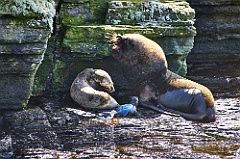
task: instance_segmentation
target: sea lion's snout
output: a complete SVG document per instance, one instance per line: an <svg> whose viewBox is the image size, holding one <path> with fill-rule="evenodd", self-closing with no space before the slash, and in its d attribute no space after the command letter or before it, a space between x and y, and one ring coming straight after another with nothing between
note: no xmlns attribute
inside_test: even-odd
<svg viewBox="0 0 240 159"><path fill-rule="evenodd" d="M115 44L114 45L112 48L114 50L119 50L120 48L121 47Z"/></svg>
<svg viewBox="0 0 240 159"><path fill-rule="evenodd" d="M121 35L117 35L114 43L112 49L112 54L114 58L119 59L121 58L123 53L123 49L122 44L123 46L124 41L123 37Z"/></svg>
<svg viewBox="0 0 240 159"><path fill-rule="evenodd" d="M115 90L114 86L111 86L105 89L110 93L115 92Z"/></svg>
<svg viewBox="0 0 240 159"><path fill-rule="evenodd" d="M114 44L112 48L112 53L113 57L117 59L121 58L122 54L122 52L120 46L115 43Z"/></svg>

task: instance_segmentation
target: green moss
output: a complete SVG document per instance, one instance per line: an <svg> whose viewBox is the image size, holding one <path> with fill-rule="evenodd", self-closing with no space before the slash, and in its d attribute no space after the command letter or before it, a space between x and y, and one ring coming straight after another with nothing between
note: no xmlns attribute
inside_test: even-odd
<svg viewBox="0 0 240 159"><path fill-rule="evenodd" d="M68 68L68 63L65 61L56 60L55 65L54 63L53 76L52 82L51 84L52 88L54 91L55 92L65 89L64 83L68 76L67 72Z"/></svg>
<svg viewBox="0 0 240 159"><path fill-rule="evenodd" d="M88 24L102 24L105 22L105 18L108 4L107 4L106 0L86 0L84 1L65 1L62 5L60 13L61 15L61 21L62 23L67 25L69 24L73 25Z"/></svg>
<svg viewBox="0 0 240 159"><path fill-rule="evenodd" d="M163 26L175 24L176 25L181 25L185 23L190 23L187 25L193 25L193 20L195 16L195 11L191 8L187 2L183 2L167 1L163 3L155 1L151 1L133 2L115 1L113 1L109 3L109 7L108 12L106 18L106 24L120 24L135 25L150 26L148 25L154 26L165 25Z"/></svg>
<svg viewBox="0 0 240 159"><path fill-rule="evenodd" d="M50 78L49 73L51 72L50 68L51 70L52 60L53 56L51 55L47 55L47 56L45 55L44 59L38 69L35 76L33 89L32 94L31 96L35 96L42 95L44 92L50 79L48 78Z"/></svg>
<svg viewBox="0 0 240 159"><path fill-rule="evenodd" d="M69 29L67 29L66 33L63 39L61 49L62 47L62 52L69 53L74 53L74 58L79 58L91 60L98 59L107 56L109 51L108 46L104 37L105 35L105 27L101 26L81 26L77 27L69 27Z"/></svg>
<svg viewBox="0 0 240 159"><path fill-rule="evenodd" d="M71 39L73 41L79 41L84 42L95 43L101 41L102 41L103 38L105 34L105 27L103 26L82 26L74 27L72 26L67 30L64 38L67 39Z"/></svg>
<svg viewBox="0 0 240 159"><path fill-rule="evenodd" d="M51 29L54 29L52 28L53 22L53 18L55 15L56 10L55 9L55 2L52 0L3 0L3 1L0 7L0 15L12 15L16 17L36 17L41 18L42 21L48 24Z"/></svg>
<svg viewBox="0 0 240 159"><path fill-rule="evenodd" d="M107 26L106 29L108 32L110 31L114 32L118 34L137 33L141 34L146 35L149 37L180 37L178 36L185 37L191 37L196 35L196 28L193 26L139 26L121 25L117 25L113 26Z"/></svg>

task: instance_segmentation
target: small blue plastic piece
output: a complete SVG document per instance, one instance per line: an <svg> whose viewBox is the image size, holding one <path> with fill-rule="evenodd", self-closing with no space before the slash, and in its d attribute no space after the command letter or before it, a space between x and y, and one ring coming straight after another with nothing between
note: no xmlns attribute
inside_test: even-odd
<svg viewBox="0 0 240 159"><path fill-rule="evenodd" d="M121 106L117 108L118 115L122 116L126 116L128 113L132 113L136 112L136 107L134 105L130 104L123 104L125 105L121 105Z"/></svg>

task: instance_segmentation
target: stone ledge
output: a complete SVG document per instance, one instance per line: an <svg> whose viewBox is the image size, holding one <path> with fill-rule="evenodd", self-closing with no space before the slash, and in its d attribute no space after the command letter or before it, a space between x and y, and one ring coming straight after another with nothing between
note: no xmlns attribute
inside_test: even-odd
<svg viewBox="0 0 240 159"><path fill-rule="evenodd" d="M232 5L231 4L235 5L236 4L240 4L240 1L238 0L186 0L192 5L230 5L228 4Z"/></svg>
<svg viewBox="0 0 240 159"><path fill-rule="evenodd" d="M164 3L152 1L147 2L141 1L143 2L136 2L116 1L112 1L110 2L109 3L109 7L108 12L106 16L106 24L126 24L146 26L151 25L159 26L160 24L161 26L168 25L193 25L194 21L195 13L194 9L191 8L187 2L178 2L172 1L164 2Z"/></svg>

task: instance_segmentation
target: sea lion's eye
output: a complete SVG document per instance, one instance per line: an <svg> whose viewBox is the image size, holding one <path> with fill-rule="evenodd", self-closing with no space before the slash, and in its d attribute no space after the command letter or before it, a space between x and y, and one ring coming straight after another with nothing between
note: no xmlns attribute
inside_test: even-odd
<svg viewBox="0 0 240 159"><path fill-rule="evenodd" d="M122 36L118 35L116 37L117 40L121 41L122 40Z"/></svg>

